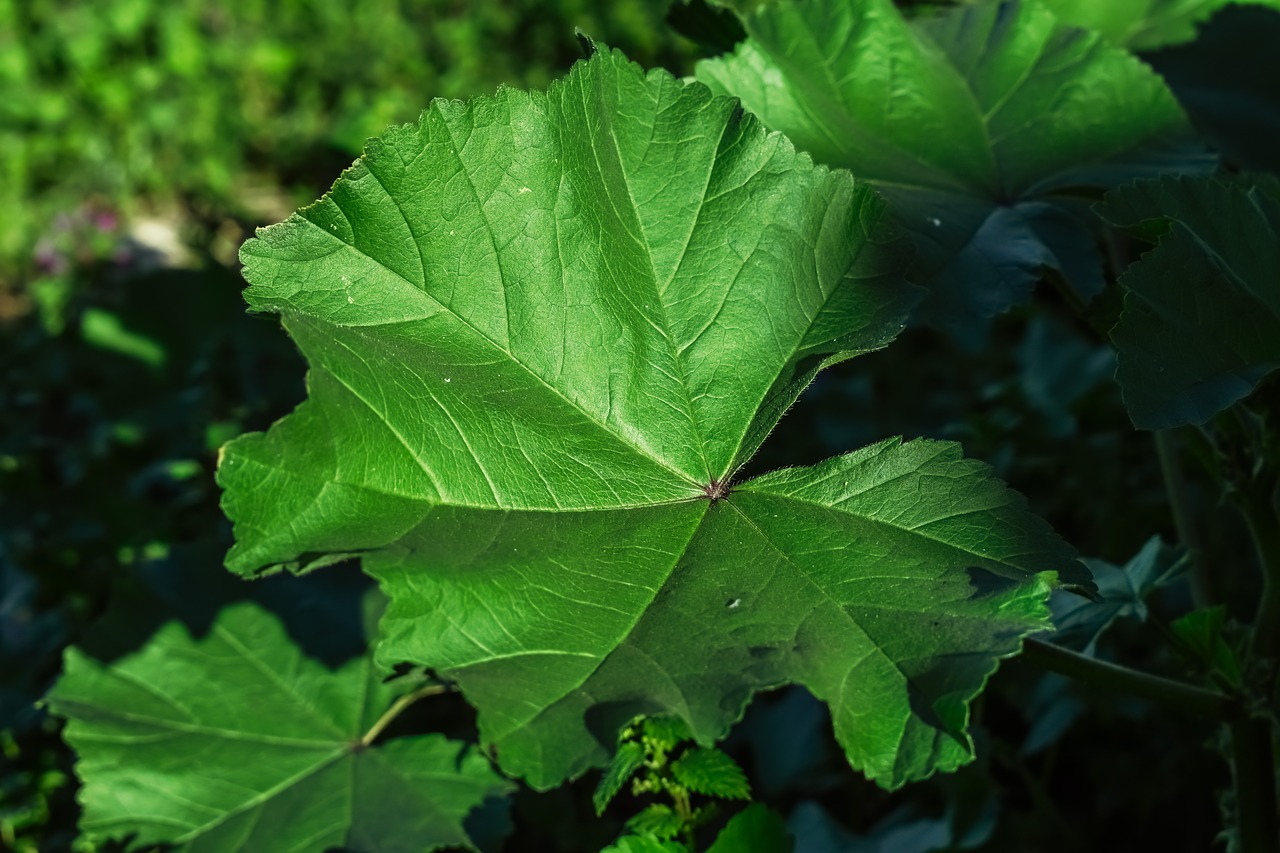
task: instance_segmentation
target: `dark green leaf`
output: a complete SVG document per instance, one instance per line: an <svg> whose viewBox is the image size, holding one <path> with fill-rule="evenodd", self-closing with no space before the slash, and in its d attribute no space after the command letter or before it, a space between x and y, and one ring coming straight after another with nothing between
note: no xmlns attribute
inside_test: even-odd
<svg viewBox="0 0 1280 853"><path fill-rule="evenodd" d="M1163 77L1197 127L1227 159L1247 169L1263 169L1280 174L1280 84L1280 54L1272 48L1280 42L1280 2L1274 9L1228 5L1204 25L1195 41L1144 55L1144 59Z"/></svg>
<svg viewBox="0 0 1280 853"><path fill-rule="evenodd" d="M244 246L251 306L278 312L312 364L309 401L269 431L228 444L218 473L238 540L228 565L245 575L272 565L313 566L357 552L391 598L377 655L385 665L413 661L457 682L478 710L481 735L507 769L543 789L606 762L620 728L638 717L676 716L704 746L724 735L756 690L801 682L835 709L837 733L853 765L893 787L969 760L968 706L1000 658L1017 652L1021 636L1046 627L1049 572L1087 584L1070 550L982 465L961 459L957 445L891 440L829 462L737 484L732 478L822 365L882 346L896 334L914 296L901 280L904 246L871 188L812 163L725 99L602 51L544 94L509 91L465 104L436 102L417 126L391 130L318 202Z"/></svg>
<svg viewBox="0 0 1280 853"><path fill-rule="evenodd" d="M1132 420L1141 429L1162 429L1189 423L1201 424L1251 392L1260 380L1280 366L1280 192L1280 183L1168 177L1109 193L1097 213L1114 225L1149 233L1153 221L1169 232L1119 279L1126 290L1123 312L1111 335L1118 352L1117 378Z"/></svg>
<svg viewBox="0 0 1280 853"><path fill-rule="evenodd" d="M1184 566L1185 552L1167 545L1156 536L1151 538L1135 556L1122 567L1095 559L1083 560L1093 576L1097 589L1098 600L1090 600L1082 596L1064 591L1055 592L1051 605L1054 612L1055 632L1050 639L1093 654L1099 637L1118 619L1130 617L1144 622L1147 617L1146 598L1158 587L1167 582Z"/></svg>
<svg viewBox="0 0 1280 853"><path fill-rule="evenodd" d="M892 202L920 252L918 275L932 290L923 310L931 322L965 332L1027 297L1045 268L1058 271L1086 300L1103 287L1083 199L1134 178L1174 169L1202 170L1211 165L1171 93L1149 68L1095 35L1065 26L1039 5L1014 2L972 5L906 22L889 0L772 2L744 18L749 37L732 55L699 63L697 75L718 90L735 95L770 128L781 130L820 162L851 169L856 176L872 180Z"/></svg>
<svg viewBox="0 0 1280 853"><path fill-rule="evenodd" d="M1219 606L1195 611L1174 621L1171 626L1174 633L1185 646L1187 652L1228 686L1238 688L1244 684L1242 664L1239 655L1225 636L1226 612L1224 607Z"/></svg>

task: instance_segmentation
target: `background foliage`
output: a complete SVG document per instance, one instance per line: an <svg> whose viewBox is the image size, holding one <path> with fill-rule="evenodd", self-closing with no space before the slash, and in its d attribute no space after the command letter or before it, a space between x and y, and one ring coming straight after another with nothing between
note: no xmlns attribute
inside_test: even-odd
<svg viewBox="0 0 1280 853"><path fill-rule="evenodd" d="M77 835L76 782L59 720L34 706L60 672L66 646L85 641L96 618L122 613L139 590L164 590L167 577L220 578L230 534L211 478L218 446L243 431L264 428L302 399L303 362L273 321L244 315L234 250L252 229L317 196L383 125L414 119L430 98L491 92L499 83L542 87L580 57L574 26L650 65L690 74L699 55L718 52L678 36L652 2L386 0L354 7L320 0L281 2L0 0L0 199L9 217L0 237L0 842L15 851L96 849ZM981 348L913 327L890 348L825 372L751 465L750 473L817 461L891 435L959 440L968 456L986 461L1090 561L1098 586L1115 594L1111 621L1075 627L1098 654L1162 673L1187 671L1146 626L1165 626L1190 608L1192 589L1175 570L1181 554L1150 539L1176 540L1152 437L1133 430L1115 381L1113 351L1055 289L1041 287L1029 303L996 317ZM724 747L746 770L753 795L784 817L801 850L1208 849L1221 824L1215 793L1229 781L1210 725L1154 711L1147 702L1092 691L1017 662L1002 667L975 713L979 761L959 772L888 794L845 765L824 707L795 687L759 698ZM1276 124L1240 121L1241 114L1273 115L1275 92L1255 82L1280 76L1261 50L1232 50L1241 38L1277 27L1275 11L1230 8L1203 23L1200 38L1137 44L1232 166L1275 170ZM520 788L509 809L470 836L495 850L510 829L510 849L582 850L606 847L647 799L624 791L597 817L593 796L597 774L541 795ZM1242 524L1194 472L1188 489L1208 549L1225 564L1252 564ZM396 726L475 742L474 712L454 694L415 705ZM1210 578L1229 617L1249 614L1257 586L1242 571ZM1226 113L1209 93L1242 90L1251 105ZM706 36L705 18L678 6L681 31ZM1126 266L1125 246L1103 246L1110 276ZM261 612L307 622L267 596ZM100 645L107 659L126 649ZM1072 600L1056 602L1069 621Z"/></svg>

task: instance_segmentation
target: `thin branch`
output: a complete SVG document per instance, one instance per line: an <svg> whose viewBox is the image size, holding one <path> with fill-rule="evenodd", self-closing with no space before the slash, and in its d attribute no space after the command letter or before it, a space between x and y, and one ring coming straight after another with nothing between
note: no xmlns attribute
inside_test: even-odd
<svg viewBox="0 0 1280 853"><path fill-rule="evenodd" d="M1239 505L1254 541L1263 576L1263 588L1253 629L1252 648L1255 655L1276 660L1280 659L1280 517L1271 494L1243 495Z"/></svg>
<svg viewBox="0 0 1280 853"><path fill-rule="evenodd" d="M1265 717L1252 717L1234 722L1229 726L1233 763L1239 853L1277 853L1280 849L1280 823L1277 819L1275 773L1273 758L1271 720Z"/></svg>
<svg viewBox="0 0 1280 853"><path fill-rule="evenodd" d="M1118 690L1151 700L1186 713L1220 721L1227 721L1238 718L1241 712L1238 700L1223 693L1096 659L1035 638L1024 640L1023 659L1042 668L1094 685Z"/></svg>
<svg viewBox="0 0 1280 853"><path fill-rule="evenodd" d="M427 697L453 691L455 687L445 684L431 684L399 697L381 716L358 742L358 748L366 748L372 744L400 713L412 704L421 699Z"/></svg>
<svg viewBox="0 0 1280 853"><path fill-rule="evenodd" d="M1180 544L1186 549L1191 561L1190 579L1193 604L1197 610L1212 605L1214 600L1210 573L1205 558L1206 553L1201 535L1190 506L1188 486L1178 453L1175 435L1169 430L1159 430L1154 433L1156 448L1175 527Z"/></svg>

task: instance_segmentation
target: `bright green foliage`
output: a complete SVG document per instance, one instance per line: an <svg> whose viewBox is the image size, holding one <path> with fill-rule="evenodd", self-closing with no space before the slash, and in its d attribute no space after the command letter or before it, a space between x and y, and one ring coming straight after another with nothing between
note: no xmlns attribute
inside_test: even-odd
<svg viewBox="0 0 1280 853"><path fill-rule="evenodd" d="M813 164L726 99L657 71L647 76L617 53L600 53L543 94L508 91L465 104L436 102L417 125L391 130L317 203L243 247L251 307L278 312L311 364L309 401L271 429L226 446L218 473L238 541L227 563L243 575L282 565L306 568L357 552L392 600L381 626L380 661L423 664L460 685L504 768L542 789L607 761L620 728L638 716L675 715L703 745L724 735L756 690L795 681L829 703L850 763L891 788L969 760L968 704L1002 657L1017 653L1021 636L1046 627L1049 572L1082 580L1071 551L982 465L962 459L956 444L890 440L823 464L737 483L732 478L822 365L882 346L895 335L914 296L900 279L903 246L871 188Z"/></svg>
<svg viewBox="0 0 1280 853"><path fill-rule="evenodd" d="M695 747L687 751L684 755L672 762L671 769L673 780L694 793L728 799L750 799L751 795L749 784L743 771L729 756L717 749Z"/></svg>
<svg viewBox="0 0 1280 853"><path fill-rule="evenodd" d="M373 742L376 722L408 688L386 684L367 653L333 667L306 654L276 614L254 601L238 601L191 620L189 603L142 597L118 604L84 645L67 650L64 676L46 699L54 712L68 718L65 738L78 754L77 774L83 783L81 830L92 839L136 834L133 844L172 843L186 850L313 851L337 846L362 850L426 850L471 843L462 823L468 813L513 788L492 770L487 760L464 744L433 734ZM125 641L137 628L176 610L185 618L170 618L138 645Z"/></svg>
<svg viewBox="0 0 1280 853"><path fill-rule="evenodd" d="M1251 392L1257 383L1280 365L1280 184L1273 179L1250 182L1169 177L1110 192L1097 212L1110 223L1159 240L1157 247L1128 269L1119 280L1125 289L1124 310L1111 336L1118 352L1117 378L1135 426L1156 430L1190 423L1201 424Z"/></svg>
<svg viewBox="0 0 1280 853"><path fill-rule="evenodd" d="M365 140L392 122L410 120L430 97L461 97L507 84L545 85L579 56L574 27L625 46L651 62L681 62L681 49L663 34L662 5L643 0L367 0L358 4L313 0L97 0L90 6L68 0L0 0L0 202L8 213L0 237L0 285L24 278L33 243L47 244L60 228L57 217L85 203L128 212L194 199L203 214L212 202L220 213L260 221L292 207L295 192L327 172L336 150L357 153Z"/></svg>
<svg viewBox="0 0 1280 853"><path fill-rule="evenodd" d="M762 804L754 803L733 817L721 831L712 845L707 849L707 853L789 853L792 849L792 841L781 818Z"/></svg>
<svg viewBox="0 0 1280 853"><path fill-rule="evenodd" d="M1068 27L1035 3L979 4L906 21L889 0L786 2L767 3L744 19L749 37L734 54L698 64L697 76L717 90L737 95L768 127L782 131L819 162L850 168L856 176L872 180L891 201L920 251L918 275L932 290L923 310L931 322L963 331L1025 299L1045 267L1059 272L1085 300L1101 289L1102 280L1082 198L1131 179L1173 169L1199 170L1208 164L1176 101L1158 77L1134 57L1090 34Z"/></svg>
<svg viewBox="0 0 1280 853"><path fill-rule="evenodd" d="M1097 30L1111 42L1137 50L1149 50L1195 38L1197 24L1207 19L1216 11L1230 4L1260 5L1280 9L1280 0L1040 0L1066 23Z"/></svg>

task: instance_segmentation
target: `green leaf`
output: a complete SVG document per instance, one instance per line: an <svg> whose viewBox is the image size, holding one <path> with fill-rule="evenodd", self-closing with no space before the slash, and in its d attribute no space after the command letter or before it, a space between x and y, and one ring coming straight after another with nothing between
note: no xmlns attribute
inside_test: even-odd
<svg viewBox="0 0 1280 853"><path fill-rule="evenodd" d="M964 333L983 327L987 319L1026 299L1046 267L1063 276L1085 301L1100 290L1103 283L1084 199L1135 178L1170 170L1197 171L1211 166L1177 103L1158 76L1131 55L1105 44L1099 36L1065 26L1040 5L1016 2L968 6L907 22L889 0L768 3L744 19L749 37L732 55L698 63L697 76L717 90L735 95L770 128L782 131L820 162L849 169L874 183L891 201L920 251L918 276L932 291L922 313L933 323Z"/></svg>
<svg viewBox="0 0 1280 853"><path fill-rule="evenodd" d="M1110 336L1118 351L1117 379L1134 425L1144 429L1162 429L1189 423L1202 424L1252 391L1259 381L1280 366L1280 251L1280 184L1272 179L1256 182L1166 177L1109 193L1097 213L1109 222L1142 234L1166 232L1157 245L1119 279L1125 289L1124 310Z"/></svg>
<svg viewBox="0 0 1280 853"><path fill-rule="evenodd" d="M473 809L513 788L491 769L487 760L466 744L433 734L362 744L380 718L407 687L386 684L366 653L333 667L309 656L287 631L298 629L255 600L234 600L243 590L209 592L186 584L172 594L135 593L119 600L83 644L66 651L64 674L46 699L52 711L68 719L64 738L78 752L77 773L83 785L81 830L91 839L134 835L131 844L142 847L165 842L189 850L317 850L337 846L359 850L424 850L471 844L462 822ZM288 593L307 602L307 586L301 583ZM189 607L194 596L206 610L193 618ZM342 625L318 625L319 630L341 632ZM327 615L313 607L312 619Z"/></svg>
<svg viewBox="0 0 1280 853"><path fill-rule="evenodd" d="M601 853L688 853L688 848L678 841L666 840L645 836L630 835L619 838L617 842L601 851Z"/></svg>
<svg viewBox="0 0 1280 853"><path fill-rule="evenodd" d="M889 787L968 761L967 707L1001 657L1017 653L1021 636L1046 627L1049 572L1087 583L1070 550L982 465L963 460L955 444L891 440L818 466L737 483L733 477L819 368L889 342L914 298L902 282L903 246L871 188L813 164L726 99L602 51L544 94L506 91L465 104L436 102L416 126L391 130L318 202L244 246L249 302L258 310L278 310L311 364L309 401L266 433L242 437L225 448L218 474L238 541L227 562L241 574L281 565L304 568L357 552L392 600L381 624L380 662L420 664L457 683L478 710L481 735L507 770L544 789L606 762L621 728L639 717L677 717L703 746L726 734L756 690L799 682L829 703L851 763Z"/></svg>
<svg viewBox="0 0 1280 853"><path fill-rule="evenodd" d="M643 836L648 836L661 840L672 840L684 830L685 822L673 808L664 804L655 803L650 805L627 821L626 826L629 832Z"/></svg>
<svg viewBox="0 0 1280 853"><path fill-rule="evenodd" d="M671 772L676 782L695 793L729 799L751 799L751 790L745 774L735 761L726 754L716 748L693 748L671 764Z"/></svg>
<svg viewBox="0 0 1280 853"><path fill-rule="evenodd" d="M721 831L711 846L707 849L707 853L789 853L793 848L793 842L783 821L776 813L759 803L754 803L733 817Z"/></svg>
<svg viewBox="0 0 1280 853"><path fill-rule="evenodd" d="M625 741L619 745L612 758L606 766L605 771L593 795L593 802L597 815L602 815L608 805L626 783L645 762L645 750L641 743L634 741Z"/></svg>
<svg viewBox="0 0 1280 853"><path fill-rule="evenodd" d="M1280 9L1280 0L1040 0L1063 21L1073 25L1097 30L1111 42L1137 50L1148 50L1193 39L1196 35L1196 24L1210 18L1214 12L1229 5L1257 5Z"/></svg>
<svg viewBox="0 0 1280 853"><path fill-rule="evenodd" d="M1240 688L1244 682L1243 668L1240 657L1225 637L1226 617L1225 607L1217 606L1191 612L1174 621L1171 626L1176 637L1184 644L1186 652L1215 675L1229 688Z"/></svg>

